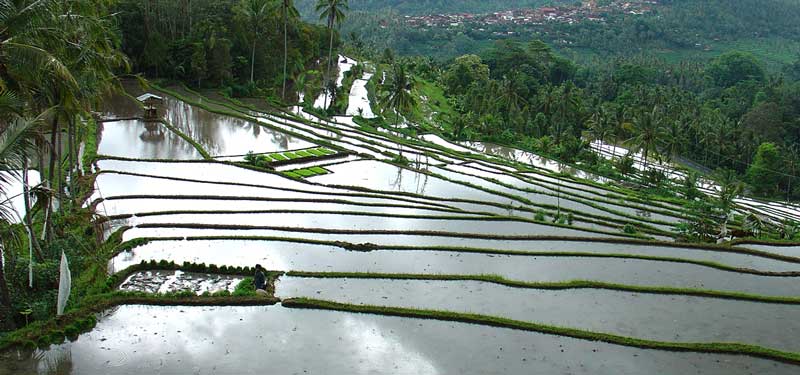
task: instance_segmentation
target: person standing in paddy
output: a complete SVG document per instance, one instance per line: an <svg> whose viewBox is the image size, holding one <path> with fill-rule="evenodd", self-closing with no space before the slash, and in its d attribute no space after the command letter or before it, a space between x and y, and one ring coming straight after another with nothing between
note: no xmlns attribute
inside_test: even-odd
<svg viewBox="0 0 800 375"><path fill-rule="evenodd" d="M255 268L254 281L254 286L257 294L267 294L266 287L266 276L264 270L260 264L256 264Z"/></svg>

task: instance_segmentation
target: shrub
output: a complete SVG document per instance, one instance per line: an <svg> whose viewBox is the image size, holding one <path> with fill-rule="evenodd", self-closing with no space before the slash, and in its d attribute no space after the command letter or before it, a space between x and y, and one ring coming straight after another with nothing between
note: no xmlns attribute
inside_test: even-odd
<svg viewBox="0 0 800 375"><path fill-rule="evenodd" d="M535 213L534 220L539 221L545 221L545 212L541 210L539 210Z"/></svg>
<svg viewBox="0 0 800 375"><path fill-rule="evenodd" d="M636 234L637 232L637 230L635 226L631 224L626 224L623 228L623 232L627 234Z"/></svg>
<svg viewBox="0 0 800 375"><path fill-rule="evenodd" d="M247 277L240 281L237 285L234 290L232 294L234 296L247 296L255 294L255 289L254 282L252 277Z"/></svg>

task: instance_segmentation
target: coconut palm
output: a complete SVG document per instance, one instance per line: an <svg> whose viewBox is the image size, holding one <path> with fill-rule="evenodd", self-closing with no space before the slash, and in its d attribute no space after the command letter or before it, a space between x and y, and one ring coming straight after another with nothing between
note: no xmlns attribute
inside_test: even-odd
<svg viewBox="0 0 800 375"><path fill-rule="evenodd" d="M654 150L656 146L663 137L662 120L661 114L658 107L656 106L650 111L643 111L634 117L632 130L633 136L627 142L630 146L633 152L641 151L643 158L643 170L646 171L648 166L649 154Z"/></svg>
<svg viewBox="0 0 800 375"><path fill-rule="evenodd" d="M284 32L284 55L283 74L282 97L285 98L286 94L287 69L288 63L288 24L291 19L293 21L299 18L299 13L294 4L294 0L280 0L280 13L283 20Z"/></svg>
<svg viewBox="0 0 800 375"><path fill-rule="evenodd" d="M589 141L597 141L606 142L614 134L615 126L606 108L601 106L586 122L587 129L583 135Z"/></svg>
<svg viewBox="0 0 800 375"><path fill-rule="evenodd" d="M663 136L660 143L661 153L666 159L667 162L671 162L675 156L679 155L685 148L687 143L685 128L685 123L680 120L676 120L669 123L663 130Z"/></svg>
<svg viewBox="0 0 800 375"><path fill-rule="evenodd" d="M411 91L413 87L413 79L405 72L405 68L401 65L396 65L393 70L385 89L385 95L380 100L382 105L395 113L395 127L399 127L401 114L411 112L416 107L417 102Z"/></svg>
<svg viewBox="0 0 800 375"><path fill-rule="evenodd" d="M258 38L262 35L271 12L271 0L241 0L236 9L237 15L246 26L251 45L251 61L250 82L254 83L254 75L255 57Z"/></svg>
<svg viewBox="0 0 800 375"><path fill-rule="evenodd" d="M330 34L329 51L327 73L327 80L330 80L332 65L332 57L334 34L334 28L340 26L346 16L344 12L349 9L348 0L318 0L316 7L316 11L320 13L320 20L326 20L327 26ZM323 82L323 90L327 87L327 83ZM328 103L327 102L328 97L326 94L326 101L325 106L327 107Z"/></svg>

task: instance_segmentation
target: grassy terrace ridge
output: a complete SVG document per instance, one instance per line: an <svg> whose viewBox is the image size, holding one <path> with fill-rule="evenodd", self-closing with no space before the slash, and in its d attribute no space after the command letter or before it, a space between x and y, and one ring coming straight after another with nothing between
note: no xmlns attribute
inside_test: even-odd
<svg viewBox="0 0 800 375"><path fill-rule="evenodd" d="M206 200L239 201L276 202L309 203L325 203L371 207L401 208L416 209L464 214L469 213L462 210L438 207L388 203L377 203L352 201L341 199L288 198L250 197L224 196L204 195L179 195L175 196L168 196L167 199L178 200ZM125 218L133 216L143 216L176 213L202 213L225 212L223 211L217 211L203 210L182 212L182 210L175 210L171 211L157 211L132 214L115 215L110 218ZM134 199L165 199L165 197L160 195L130 195L126 196L113 196L102 198L108 201ZM475 216L486 215L481 213L474 213Z"/></svg>
<svg viewBox="0 0 800 375"><path fill-rule="evenodd" d="M550 235L532 235L523 240L530 241L549 241L572 242L606 243L626 245L640 245L678 248L688 250L723 252L748 255L792 263L800 264L800 257L789 256L757 250L720 245L643 240L620 238L582 237L554 236ZM442 246L410 246L363 244L353 244L348 242L305 239L308 243L337 246L349 244L363 249L378 250L424 250L473 252L495 254L504 254L509 251L509 255L515 255L519 251L480 248ZM185 238L200 239L209 238L232 239L265 240L281 239L286 237L264 236L191 236ZM304 239L293 238L285 238L293 242ZM159 240L163 237L145 238L149 240ZM132 227L123 227L118 230L122 232Z"/></svg>
<svg viewBox="0 0 800 375"><path fill-rule="evenodd" d="M171 131L189 143L201 154L204 159L209 160L213 157L196 141L171 124L167 121L162 119L160 122Z"/></svg>
<svg viewBox="0 0 800 375"><path fill-rule="evenodd" d="M327 187L374 192L427 199L434 199L441 201L467 203L492 206L507 209L524 211L532 213L537 212L529 206L555 211L559 209L556 205L539 203L534 202L527 198L508 193L498 192L472 183L454 180L434 172L417 170L401 164L384 161L385 163L417 173L423 174L455 184L469 187L496 196L505 198L522 203L524 206L517 206L488 201L478 201L469 199L457 198L432 197L410 192L393 192L371 189L355 186L328 184L324 185L313 182L309 183ZM647 233L661 235L668 237L675 237L674 233L661 230L643 223L642 221L647 221L657 224L672 226L671 223L657 221L636 217L623 213L618 213L611 209L603 208L598 209L621 216L623 218L615 218L593 214L589 214L576 210L561 207L560 211L566 213L572 213L578 221L582 221L619 229L620 227L610 223L615 223L620 225L631 224ZM601 220L599 221L590 221L581 217ZM621 236L631 236L623 233L615 233ZM592 231L588 228L579 228L579 230Z"/></svg>
<svg viewBox="0 0 800 375"><path fill-rule="evenodd" d="M619 284L588 280L574 280L562 282L530 282L510 280L498 275L465 275L443 274L416 274L341 272L323 272L289 271L282 274L289 277L339 279L351 278L356 279L412 280L437 281L472 281L490 283L513 288L551 290L592 289L600 289L638 293L676 295L735 300L765 303L800 305L800 297L786 296L768 296L744 293L700 289L665 287L656 286L656 287Z"/></svg>
<svg viewBox="0 0 800 375"><path fill-rule="evenodd" d="M318 228L287 227L259 225L215 224L193 223L146 223L135 226L138 228L173 228L196 229L253 230L272 230L292 232L322 233L327 234L397 235L414 235L482 239L513 240L525 240L537 238L535 235L500 235L460 232L433 231L423 230L361 230ZM567 225L562 225L566 229L573 229L586 232L615 236L620 235L619 233L587 229L576 229ZM488 217L480 217L472 220L480 221L483 219L492 219ZM547 223L557 227L551 223Z"/></svg>
<svg viewBox="0 0 800 375"><path fill-rule="evenodd" d="M618 206L636 209L678 218L684 218L688 216L697 216L692 213L684 210L683 207L670 207L658 202L648 202L643 199L628 195L624 196L610 192L606 194L602 194L588 189L572 186L564 185L562 180L552 183L558 187L554 188L520 173L505 171L487 171L483 169L464 165L465 167L488 173L498 174L514 178L522 182L547 189L551 191L551 193L544 193L552 196L552 190L562 189L561 194L566 194L574 196L581 199L587 199L594 200L597 198L581 195L570 191L573 190L578 191L600 197L598 201ZM532 190L511 185L515 189L525 191ZM641 204L641 206L627 203L627 201L632 201ZM494 179L485 176L484 178L494 181ZM552 179L554 177L538 174Z"/></svg>
<svg viewBox="0 0 800 375"><path fill-rule="evenodd" d="M793 240L784 240L770 239L770 240L750 238L742 238L740 239L735 239L729 242L732 245L759 245L779 247L800 247L800 242ZM800 255L800 253L797 254Z"/></svg>
<svg viewBox="0 0 800 375"><path fill-rule="evenodd" d="M434 202L428 202L432 200L421 195L417 198L427 201L421 202L416 200L399 197L396 197L379 192L368 194L370 191L363 191L350 193L340 192L332 192L311 191L282 187L232 182L210 181L175 177L152 175L140 173L110 170L104 170L97 173L100 174L115 174L178 181L212 184L235 186L251 187L269 189L290 192L325 195L330 196L339 196L386 199L428 205L455 210L459 210L457 208ZM315 186L329 188L334 191L336 189L323 185L315 185ZM170 198L173 196L164 195L163 198ZM274 172L273 175L279 175L279 172Z"/></svg>
<svg viewBox="0 0 800 375"><path fill-rule="evenodd" d="M663 223L645 218L635 217L608 209L597 204L595 208L616 214L621 216L630 218L639 222L643 221L648 222L652 222L656 224L673 225L670 223ZM340 134L342 131L346 131L345 129L327 127L323 124L311 123L303 119L295 118L290 118L294 121L304 123L313 127L322 127ZM667 236L674 236L674 233L664 231L660 231L654 228L648 228L651 233ZM510 199L514 199L530 205L536 205L528 200L520 197L509 195ZM235 111L241 111L241 110L225 103L219 105L223 105ZM486 191L487 193L504 196L507 194L491 191ZM468 186L484 190L488 190L481 187L470 184ZM243 113L239 112L237 117L250 117ZM164 92L182 99L177 93ZM458 181L454 181L446 178L444 178L450 182L464 184ZM364 142L370 142L372 141L364 138ZM348 129L347 131L358 131L353 129ZM386 147L391 148L391 146L382 145L382 147ZM204 108L213 112L215 111L212 109ZM372 133L366 133L371 136L375 134ZM410 145L403 139L403 143ZM224 112L216 111L220 114ZM576 213L579 215L584 215L581 213ZM248 121L253 121L252 119L248 119ZM442 176L434 176L438 177L442 178ZM585 204L587 202L579 202ZM419 171L415 172L424 173ZM384 138L384 135L380 136ZM364 147L362 145L358 147ZM589 204L593 206L593 203Z"/></svg>
<svg viewBox="0 0 800 375"><path fill-rule="evenodd" d="M84 145L84 151L82 158L83 173L86 175L92 174L92 168L93 164L98 158L97 151L98 153L98 134L99 130L95 119L90 117L85 121L86 127L86 137Z"/></svg>
<svg viewBox="0 0 800 375"><path fill-rule="evenodd" d="M434 148L444 152L450 156L459 157L466 157L473 160L495 162L496 161L483 155L476 155L469 153L464 153L452 150L443 146L417 140L410 140L380 133L376 131L371 132L362 128L358 130L348 129L352 131L359 131L395 142L401 142L407 145L418 145L423 147ZM598 188L609 191L620 192L620 189L611 187L604 184L599 184L593 181L579 179L569 175L569 181ZM312 123L307 120L292 114L286 115L279 116L298 122L313 126L324 127L328 130L340 133L346 129L329 127L319 124ZM528 171L541 174L543 171L515 161L507 163L500 163L505 165L514 167L523 171ZM233 105L225 103L219 103L235 111L241 111L236 105L241 106L241 103ZM551 177L559 180L564 177L549 171L544 171ZM672 198L670 199L658 199L669 203L685 203ZM268 113L246 106L242 107L262 113ZM631 191L623 191L622 194L630 197ZM523 166L522 170L518 167ZM501 158L499 159L507 161Z"/></svg>
<svg viewBox="0 0 800 375"><path fill-rule="evenodd" d="M452 209L457 208L438 203L428 202L422 202L395 196L398 195L430 201L434 198L419 194L411 193L395 193L383 191L378 191L357 187L333 185L326 185L309 182L309 184L320 187L332 189L340 189L364 192L378 195L351 193L327 192L311 192L297 189L231 182L216 182L185 178L151 175L139 173L110 170L103 170L97 174L116 174L169 180L201 183L225 185L252 187L285 191L336 196L344 196L378 198L383 198L414 203L422 203ZM633 238L643 238L642 235L608 231L590 228L576 227L565 224L553 223L545 221L534 221L538 224L571 229L586 232ZM463 199L437 197L435 200L440 201L468 203L493 206L507 209L527 211L533 213L537 211L530 209L526 210L522 207ZM667 236L673 234L667 232L651 229L648 233L653 232ZM617 226L606 225L618 230ZM563 212L570 212L563 208ZM640 223L632 223L640 226ZM207 161L214 164L214 161ZM496 216L498 214L488 214ZM227 164L221 162L215 163Z"/></svg>
<svg viewBox="0 0 800 375"><path fill-rule="evenodd" d="M339 303L330 301L304 298L283 299L282 306L290 308L298 308L326 310L400 317L458 322L542 333L579 339L604 342L612 344L638 348L686 352L713 353L749 356L800 365L800 353L781 351L760 346L738 343L685 343L656 341L549 325L484 315L443 311L367 305L359 305Z"/></svg>
<svg viewBox="0 0 800 375"><path fill-rule="evenodd" d="M147 217L167 215L194 214L192 215L224 215L247 214L307 214L330 215L341 215L396 218L421 219L444 220L471 220L494 221L517 221L512 218L506 219L502 217L488 217L473 215L469 216L457 211L444 211L461 215L429 215L407 214L400 214L377 212L350 211L311 210L295 209L273 209L269 210L183 210L150 212L109 216L107 220L125 219L136 217Z"/></svg>
<svg viewBox="0 0 800 375"><path fill-rule="evenodd" d="M671 257L665 257L617 253L561 252L552 252L508 250L435 246L411 246L379 245L368 243L354 243L342 241L320 240L274 236L186 236L188 237L138 238L127 241L116 248L112 256L155 241L189 241L232 240L265 241L296 243L337 247L349 251L361 252L382 251L432 251L516 256L549 257L598 258L630 259L689 264L730 272L768 277L800 277L800 272L777 272L756 270L731 266L715 262ZM302 232L305 228L299 228L297 232Z"/></svg>
<svg viewBox="0 0 800 375"><path fill-rule="evenodd" d="M625 207L655 213L680 219L686 218L685 216L679 215L673 211L669 211L654 208L648 205L644 206L639 206L623 202L611 200L604 197L600 198L591 198L572 192L571 187L562 185L557 182L557 186L563 188L560 193L552 191L559 188L549 187L542 183L527 181L521 181L550 190L548 191L537 190L525 187L521 187L506 183L494 178L487 177L462 171L454 170L444 166L442 169L452 173L460 174L476 178L510 189L527 193L540 194L554 197L559 196L563 199L583 204L601 210L627 217L632 217L642 221L647 221L652 223L669 225L671 223L635 216L609 208L600 205L595 202L616 206ZM585 199L593 199L589 202Z"/></svg>

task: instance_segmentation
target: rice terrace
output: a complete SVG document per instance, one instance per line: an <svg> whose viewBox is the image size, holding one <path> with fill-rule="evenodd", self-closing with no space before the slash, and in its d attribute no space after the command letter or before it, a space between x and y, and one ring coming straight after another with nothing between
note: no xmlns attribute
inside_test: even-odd
<svg viewBox="0 0 800 375"><path fill-rule="evenodd" d="M208 18L222 10L200 1L208 19L170 21L182 14L159 1L157 9L126 0L105 10L119 10L120 42L130 61L109 68L107 77L87 70L110 61L59 50L78 83L45 90L31 89L34 77L18 73L37 54L0 40L0 112L19 104L3 118L0 130L0 149L0 229L3 254L0 374L622 374L800 374L800 206L793 194L794 164L760 167L774 141L754 146L745 172L723 171L723 146L702 161L691 152L711 152L705 145L671 152L668 134L647 142L647 126L659 127L671 108L648 104L613 132L599 131L604 114L570 118L570 89L582 96L598 86L577 86L560 79L531 85L554 93L548 105L534 106L533 99L511 99L519 71L495 78L493 71L507 65L489 63L493 74L461 86L454 79L474 74L503 51L457 57L450 68L423 68L430 62L365 46L367 34L339 35L335 5L346 1L319 1L323 25L311 25L276 2L265 17L276 30L242 31L245 43L224 39ZM103 18L102 11L80 8L95 1L52 2L39 14L33 1L0 0L0 23L32 40L43 36L18 29L7 14L48 19L65 11ZM600 18L612 28L615 17L654 17L668 1L634 2L636 14L614 1L564 5L555 11ZM185 71L149 55L135 55L136 11L153 31L177 33L160 53L186 56ZM219 44L202 44L200 51L176 52L177 45L208 27L216 43L228 43L229 76L215 76ZM535 43L523 54L537 54L552 78L565 52ZM562 19L548 24L548 2L529 1L530 10L553 32L573 26ZM770 194L736 180L737 174L762 180L773 172L781 175ZM245 1L221 1L243 25L255 15ZM97 56L106 52L78 29L66 24L64 33L93 43ZM650 95L637 86L616 104ZM414 16L414 32L424 32L425 13ZM513 100L491 113L480 105ZM767 103L772 92L765 89L751 103ZM350 1L352 16L372 11ZM275 51L262 51L256 41L268 38ZM292 43L314 44L306 57ZM42 64L43 76L65 73ZM52 96L60 98L53 106L41 103ZM485 90L479 102L469 93ZM716 55L705 64L724 64ZM599 96L597 114L606 112Z"/></svg>

